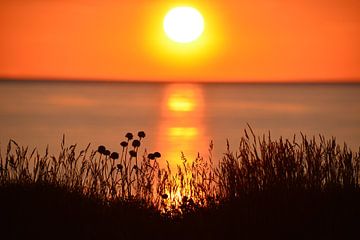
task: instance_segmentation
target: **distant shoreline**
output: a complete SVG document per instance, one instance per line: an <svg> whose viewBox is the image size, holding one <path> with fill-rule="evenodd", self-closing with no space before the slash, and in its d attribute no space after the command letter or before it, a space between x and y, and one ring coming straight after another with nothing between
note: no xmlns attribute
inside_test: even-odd
<svg viewBox="0 0 360 240"><path fill-rule="evenodd" d="M289 85L294 86L298 85L302 86L311 85L320 85L322 86L327 85L331 86L346 85L360 85L360 80L352 79L340 80L336 79L330 80L294 80L286 82L285 80L279 81L231 81L227 80L223 81L198 81L194 80L184 81L166 81L144 80L117 80L103 79L105 80L97 79L73 79L47 78L49 79L41 78L0 78L0 83L61 83L67 83L75 84L79 83L104 84L189 84L212 85L262 85L267 86L272 85L276 86Z"/></svg>

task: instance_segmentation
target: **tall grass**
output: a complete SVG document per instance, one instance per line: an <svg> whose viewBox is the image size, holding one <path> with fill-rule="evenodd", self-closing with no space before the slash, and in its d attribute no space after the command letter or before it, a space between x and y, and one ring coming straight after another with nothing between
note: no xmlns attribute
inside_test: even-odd
<svg viewBox="0 0 360 240"><path fill-rule="evenodd" d="M238 151L232 153L228 143L227 152L220 163L219 167L215 169L218 182L218 193L222 198L231 199L241 197L242 194L249 194L261 191L269 191L279 190L283 191L302 190L321 191L333 188L359 188L360 172L360 158L359 151L354 153L348 148L346 144L342 147L336 144L335 138L327 140L321 135L318 141L314 137L310 139L303 135L298 142L295 137L291 140L281 138L277 140L272 140L270 135L257 138L253 135L251 139L246 132L246 136L241 139Z"/></svg>
<svg viewBox="0 0 360 240"><path fill-rule="evenodd" d="M47 148L45 154L40 155L36 149L31 150L20 146L14 141L10 139L5 153L0 155L0 188L11 184L20 185L49 185L63 188L70 192L78 193L85 197L100 199L104 203L119 201L130 201L135 200L157 209L167 216L180 216L185 213L195 212L199 209L218 205L225 202L237 200L261 193L273 193L280 192L287 193L308 191L313 192L331 191L335 189L359 190L360 172L360 149L354 152L348 148L346 144L342 146L338 145L334 138L326 139L322 136L309 138L303 135L298 139L272 139L270 135L257 137L249 127L250 135L246 129L238 147L233 151L229 143L222 159L214 161L211 156L206 159L200 156L190 162L183 154L181 164L176 169L160 167L159 161L164 161L159 152L151 153L141 153L141 140L145 137L145 133L139 131L138 136L135 140L132 134L128 133L125 140L120 145L121 153L111 152L104 146L99 146L97 150L91 150L89 144L85 149L78 151L76 145L66 146L63 138L61 145L61 150L58 156L50 155ZM211 154L213 147L212 142L209 148Z"/></svg>

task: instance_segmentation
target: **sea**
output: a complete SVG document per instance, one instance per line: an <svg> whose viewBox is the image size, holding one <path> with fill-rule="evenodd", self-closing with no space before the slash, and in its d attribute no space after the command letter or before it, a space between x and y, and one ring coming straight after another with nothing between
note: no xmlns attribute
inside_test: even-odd
<svg viewBox="0 0 360 240"><path fill-rule="evenodd" d="M183 155L187 159L194 159L199 155L204 158L221 159L227 150L227 141L232 152L236 152L241 138L253 131L256 136L269 136L273 139L284 138L301 140L302 135L319 139L320 134L330 140L333 136L341 147L345 144L355 151L359 151L360 143L360 84L273 84L210 83L139 83L60 81L0 81L0 148L3 155L10 139L16 141L19 145L34 148L42 155L47 147L50 155L58 156L63 137L67 146L75 144L79 152L89 144L94 151L100 144L112 151L121 152L120 143L125 140L126 133L131 132L136 138L139 131L144 131L146 136L141 142L140 151L147 153L158 151L162 156L160 161L176 164L180 163ZM214 148L209 152L211 144Z"/></svg>

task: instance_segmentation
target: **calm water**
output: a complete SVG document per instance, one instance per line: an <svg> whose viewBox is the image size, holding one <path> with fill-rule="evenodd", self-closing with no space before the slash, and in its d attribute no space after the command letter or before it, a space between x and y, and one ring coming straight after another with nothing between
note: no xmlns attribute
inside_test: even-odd
<svg viewBox="0 0 360 240"><path fill-rule="evenodd" d="M354 149L360 147L360 85L288 85L200 84L158 84L92 83L0 82L0 140L2 152L10 137L22 145L37 146L42 153L49 143L51 153L56 154L59 149L63 133L69 145L76 143L82 148L90 142L95 149L101 143L113 150L120 150L119 144L124 138L125 133L129 131L135 133L139 130L144 130L147 134L143 145L150 151L160 151L167 160L174 163L180 161L180 152L183 151L188 158L193 158L198 152L207 157L209 141L213 140L215 145L214 154L218 159L226 147L226 139L230 140L231 145L236 148L247 122L252 126L256 134L267 134L269 130L274 138L281 136L292 138L293 134L300 135L300 132L310 135L323 134L328 137L335 136L340 143L346 142Z"/></svg>

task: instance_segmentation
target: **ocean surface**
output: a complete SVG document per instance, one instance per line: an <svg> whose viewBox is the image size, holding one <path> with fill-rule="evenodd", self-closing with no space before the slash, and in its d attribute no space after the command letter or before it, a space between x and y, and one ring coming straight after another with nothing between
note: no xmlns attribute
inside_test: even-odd
<svg viewBox="0 0 360 240"><path fill-rule="evenodd" d="M47 145L51 154L58 155L62 138L64 134L68 145L77 144L79 149L83 149L89 142L94 150L101 144L113 151L120 151L120 142L124 140L127 132L136 133L141 130L146 131L146 137L142 142L141 150L162 152L162 161L167 160L171 163L179 163L182 151L188 159L194 159L198 153L205 157L209 156L208 150L210 141L214 142L213 158L219 159L226 150L226 143L228 139L234 152L249 123L257 136L270 133L273 139L281 137L293 139L294 133L299 140L302 133L311 136L323 135L328 138L334 136L342 146L345 142L354 150L358 150L360 145L360 84L207 84L176 84L128 83L37 82L33 81L21 82L2 81L0 85L0 147L3 154L10 138L24 146L36 147L40 153L44 153Z"/></svg>

